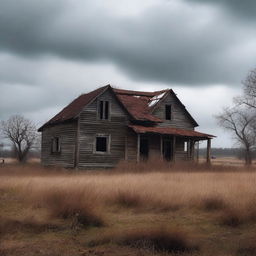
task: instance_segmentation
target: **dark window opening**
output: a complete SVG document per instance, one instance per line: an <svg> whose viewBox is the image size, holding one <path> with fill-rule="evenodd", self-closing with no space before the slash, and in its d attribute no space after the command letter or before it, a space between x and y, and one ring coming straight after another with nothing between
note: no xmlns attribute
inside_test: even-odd
<svg viewBox="0 0 256 256"><path fill-rule="evenodd" d="M108 119L109 115L109 102L107 101L105 101L105 119Z"/></svg>
<svg viewBox="0 0 256 256"><path fill-rule="evenodd" d="M99 104L99 111L98 115L101 120L108 120L109 118L109 102L107 101L100 101Z"/></svg>
<svg viewBox="0 0 256 256"><path fill-rule="evenodd" d="M140 141L140 156L142 160L146 160L148 159L149 151L148 139L146 138L141 138Z"/></svg>
<svg viewBox="0 0 256 256"><path fill-rule="evenodd" d="M100 109L99 107L100 115L99 113L100 119L103 119L103 113L104 105L104 101L100 101Z"/></svg>
<svg viewBox="0 0 256 256"><path fill-rule="evenodd" d="M165 105L165 119L167 120L171 120L171 105Z"/></svg>
<svg viewBox="0 0 256 256"><path fill-rule="evenodd" d="M58 137L56 137L52 139L52 153L55 153L60 152L60 138Z"/></svg>
<svg viewBox="0 0 256 256"><path fill-rule="evenodd" d="M107 137L96 137L96 152L107 152Z"/></svg>

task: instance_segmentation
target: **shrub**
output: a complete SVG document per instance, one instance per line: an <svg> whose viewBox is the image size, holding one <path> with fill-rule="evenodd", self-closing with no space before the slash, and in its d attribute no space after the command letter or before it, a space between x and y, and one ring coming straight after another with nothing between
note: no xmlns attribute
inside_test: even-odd
<svg viewBox="0 0 256 256"><path fill-rule="evenodd" d="M141 196L141 195L134 193L136 192L128 191L118 191L116 195L113 199L113 202L119 205L120 206L130 208L135 207L139 207L143 205L143 200Z"/></svg>
<svg viewBox="0 0 256 256"><path fill-rule="evenodd" d="M78 189L71 189L67 190L57 189L52 189L49 191L45 191L41 199L42 200L41 204L49 210L51 216L64 219L72 219L74 223L80 224L84 226L101 226L105 223L96 211L95 205L91 198L87 197L86 196L85 192Z"/></svg>
<svg viewBox="0 0 256 256"><path fill-rule="evenodd" d="M207 210L208 211L212 211L225 209L227 206L223 199L220 198L220 197L214 196L216 197L208 197L203 199L202 201L202 205L203 209Z"/></svg>
<svg viewBox="0 0 256 256"><path fill-rule="evenodd" d="M120 234L113 234L95 241L91 241L89 244L90 246L94 246L110 242L113 242L122 245L129 246L134 248L151 250L159 252L171 252L175 253L184 252L189 252L200 249L195 245L188 241L187 236L183 233L179 231L172 230L168 230L163 228L158 228L152 229L146 228L148 229L135 229L135 230Z"/></svg>
<svg viewBox="0 0 256 256"><path fill-rule="evenodd" d="M245 219L243 214L240 212L233 210L227 210L221 215L220 220L220 224L225 226L234 227L234 228L239 226L244 223Z"/></svg>

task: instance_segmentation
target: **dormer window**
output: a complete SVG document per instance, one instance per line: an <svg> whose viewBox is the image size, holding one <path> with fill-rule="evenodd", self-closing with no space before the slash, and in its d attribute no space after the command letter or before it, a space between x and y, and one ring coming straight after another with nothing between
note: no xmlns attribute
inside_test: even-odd
<svg viewBox="0 0 256 256"><path fill-rule="evenodd" d="M165 105L165 119L167 120L171 120L172 116L172 112L171 114L172 110L171 105Z"/></svg>
<svg viewBox="0 0 256 256"><path fill-rule="evenodd" d="M98 110L98 116L100 120L108 120L110 115L109 101L99 101Z"/></svg>

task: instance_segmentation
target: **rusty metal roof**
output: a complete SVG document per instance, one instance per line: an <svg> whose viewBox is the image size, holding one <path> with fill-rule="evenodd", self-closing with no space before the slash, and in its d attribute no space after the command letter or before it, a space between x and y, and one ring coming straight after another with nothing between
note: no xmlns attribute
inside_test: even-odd
<svg viewBox="0 0 256 256"><path fill-rule="evenodd" d="M54 124L63 122L74 118L77 117L83 108L85 106L88 104L100 94L109 87L107 86L109 85L102 87L95 90L89 93L81 95L74 100L51 119L38 129L38 131L40 131L46 126Z"/></svg>
<svg viewBox="0 0 256 256"><path fill-rule="evenodd" d="M205 139L211 139L215 137L214 135L207 134L192 130L187 130L178 128L164 127L151 127L135 125L129 125L130 128L134 131L139 134L152 133L156 134L169 135L183 136L190 137Z"/></svg>
<svg viewBox="0 0 256 256"><path fill-rule="evenodd" d="M113 88L109 85L106 85L86 94L82 94L63 109L56 115L42 126L39 129L40 132L46 126L55 124L74 119L79 115L83 108L94 100L102 93L109 88L122 106L128 113L133 120L150 122L157 123L162 122L162 120L153 115L152 112L154 108L169 92L173 93L177 99L179 101L174 92L170 89L152 92L147 92L126 90ZM191 116L188 111L184 108L188 116L190 117L193 123L197 126L196 122ZM181 102L180 105L184 106Z"/></svg>
<svg viewBox="0 0 256 256"><path fill-rule="evenodd" d="M117 94L117 96L120 101L135 120L143 121L158 122L162 122L162 120L156 117L150 113L149 104L148 106L149 101L148 97L143 96L137 97L129 95L119 94Z"/></svg>

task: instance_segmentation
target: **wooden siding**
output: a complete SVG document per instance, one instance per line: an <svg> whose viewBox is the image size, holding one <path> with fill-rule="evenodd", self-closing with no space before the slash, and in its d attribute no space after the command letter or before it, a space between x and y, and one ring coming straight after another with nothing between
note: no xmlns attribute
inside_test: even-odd
<svg viewBox="0 0 256 256"><path fill-rule="evenodd" d="M125 160L125 154L129 160L134 157L134 137L127 126L128 121L128 117L126 113L109 90L107 90L83 110L80 115L80 126L79 149L79 159L78 168L84 168L113 167L121 160ZM94 153L95 139L97 134L110 135L110 151L107 153ZM99 100L110 101L110 116L109 120L99 120L97 113L97 108ZM126 145L128 145L128 149L126 152Z"/></svg>
<svg viewBox="0 0 256 256"><path fill-rule="evenodd" d="M60 124L50 127L45 128L42 132L41 158L41 163L46 166L53 165L65 167L69 168L73 168L75 163L75 147L77 127L77 122L72 123ZM52 153L52 140L55 136L60 138L60 144L61 150L60 152Z"/></svg>
<svg viewBox="0 0 256 256"><path fill-rule="evenodd" d="M54 126L45 128L42 132L42 153L41 160L43 165L56 165L70 168L77 167L81 169L102 168L115 167L121 160L133 161L137 161L137 134L126 126L130 123L128 114L120 105L110 90L107 90L91 103L84 108L80 114L77 122L59 124ZM174 96L170 94L154 111L153 114L165 121L157 126L178 128L194 130L194 126L193 122L186 113L183 106L178 102ZM149 158L161 157L161 135L152 134L148 134L149 144ZM95 141L97 135L105 135L109 136L110 144L110 148L109 152L95 152ZM175 161L184 160L188 159L188 154L184 150L184 143L187 138L180 137L176 137L176 154ZM100 120L98 114L98 104L100 100L109 102L110 113L109 120ZM52 138L60 136L61 146L61 153L51 153ZM172 120L165 120L165 105L169 103L172 107ZM162 136L167 137L171 138L171 136Z"/></svg>
<svg viewBox="0 0 256 256"><path fill-rule="evenodd" d="M177 161L181 161L188 160L187 156L187 152L185 151L184 150L184 146L186 139L185 139L181 137L176 137L176 147L175 160Z"/></svg>
<svg viewBox="0 0 256 256"><path fill-rule="evenodd" d="M163 127L169 127L186 129L190 130L194 130L194 126L192 121L188 116L185 111L184 108L177 100L172 94L169 94L153 112L153 115L163 120L163 123L159 123L158 126ZM165 105L169 105L170 104L171 106L171 116L172 116L171 120L165 120Z"/></svg>

